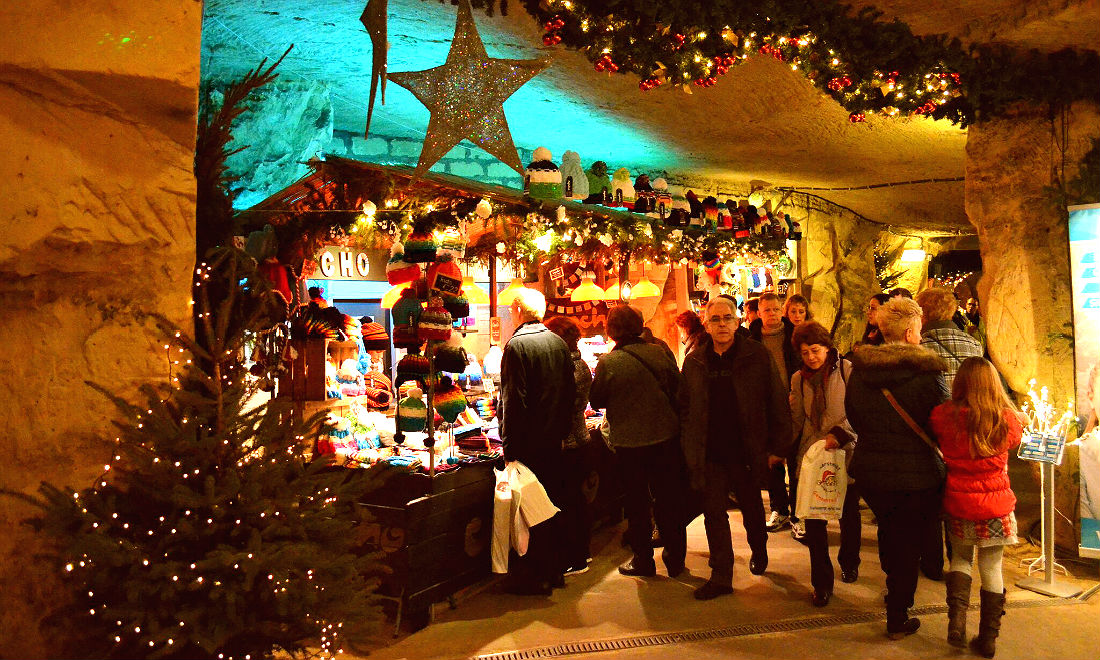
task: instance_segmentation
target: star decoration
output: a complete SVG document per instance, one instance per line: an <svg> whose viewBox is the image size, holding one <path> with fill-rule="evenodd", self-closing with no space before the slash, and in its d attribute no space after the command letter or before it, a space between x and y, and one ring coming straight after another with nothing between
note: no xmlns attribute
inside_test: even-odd
<svg viewBox="0 0 1100 660"><path fill-rule="evenodd" d="M389 80L409 90L430 110L431 114L426 136L414 175L421 176L444 155L465 138L522 174L523 169L508 127L502 103L523 85L549 65L549 59L523 60L489 58L477 30L468 1L463 0L459 5L454 37L445 64L423 71L389 73Z"/></svg>

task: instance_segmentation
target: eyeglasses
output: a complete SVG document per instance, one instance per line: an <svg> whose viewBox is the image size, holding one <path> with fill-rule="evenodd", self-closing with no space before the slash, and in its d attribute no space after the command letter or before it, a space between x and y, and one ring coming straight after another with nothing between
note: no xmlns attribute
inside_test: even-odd
<svg viewBox="0 0 1100 660"><path fill-rule="evenodd" d="M708 322L715 325L724 324L728 324L733 323L736 317L732 315L726 315L722 316L712 316L708 318Z"/></svg>

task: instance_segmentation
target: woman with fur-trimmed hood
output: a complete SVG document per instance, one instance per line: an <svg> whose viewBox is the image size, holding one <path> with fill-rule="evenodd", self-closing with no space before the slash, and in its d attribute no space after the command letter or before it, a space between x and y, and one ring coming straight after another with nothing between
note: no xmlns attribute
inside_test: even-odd
<svg viewBox="0 0 1100 660"><path fill-rule="evenodd" d="M863 346L856 350L845 400L847 418L860 440L850 469L859 490L879 521L880 552L887 583L887 632L891 639L899 639L918 630L920 621L908 616L917 583L921 548L929 526L935 523L941 502L940 489L945 473L944 462L887 398L888 391L905 414L928 436L930 411L950 397L943 374L947 366L940 357L920 346L922 309L912 299L896 298L881 306L876 315L885 343L880 346Z"/></svg>

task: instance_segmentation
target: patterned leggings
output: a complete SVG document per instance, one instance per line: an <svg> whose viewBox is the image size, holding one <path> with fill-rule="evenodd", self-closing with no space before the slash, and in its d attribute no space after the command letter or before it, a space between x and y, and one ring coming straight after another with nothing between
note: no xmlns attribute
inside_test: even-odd
<svg viewBox="0 0 1100 660"><path fill-rule="evenodd" d="M977 561L982 590L998 594L1002 593L1004 589L1002 570L1002 562L1004 545L977 547ZM975 546L971 544L965 544L951 537L953 553L949 570L961 572L967 575L971 575L974 561Z"/></svg>

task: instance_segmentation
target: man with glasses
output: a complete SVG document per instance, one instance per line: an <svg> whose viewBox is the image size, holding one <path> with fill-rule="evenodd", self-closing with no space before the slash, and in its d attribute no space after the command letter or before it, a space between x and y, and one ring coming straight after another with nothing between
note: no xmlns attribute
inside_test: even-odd
<svg viewBox="0 0 1100 660"><path fill-rule="evenodd" d="M780 463L793 444L787 391L766 349L759 343L738 334L736 308L727 298L717 297L709 302L702 317L711 342L703 342L685 358L679 408L682 416L682 442L693 489L702 491L705 527L710 553L711 578L693 594L700 600L708 600L732 592L734 557L727 509L729 492L733 490L739 502L751 552L749 567L754 575L764 574L768 564L766 527L760 490L766 487L769 466Z"/></svg>

